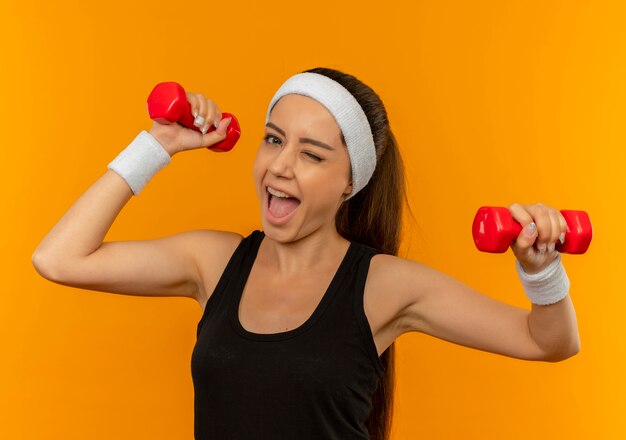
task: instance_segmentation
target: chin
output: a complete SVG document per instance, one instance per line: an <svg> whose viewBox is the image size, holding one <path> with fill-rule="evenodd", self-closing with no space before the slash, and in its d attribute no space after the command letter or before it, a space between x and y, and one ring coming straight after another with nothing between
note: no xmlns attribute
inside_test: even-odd
<svg viewBox="0 0 626 440"><path fill-rule="evenodd" d="M266 228L264 223L262 223L263 231L266 237L274 242L285 244L292 243L298 240L297 232L292 232L284 230L278 230L269 223Z"/></svg>

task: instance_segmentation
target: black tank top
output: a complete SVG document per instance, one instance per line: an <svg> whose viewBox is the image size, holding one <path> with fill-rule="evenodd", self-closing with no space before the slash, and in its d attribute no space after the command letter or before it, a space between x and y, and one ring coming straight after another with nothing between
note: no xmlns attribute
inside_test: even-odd
<svg viewBox="0 0 626 440"><path fill-rule="evenodd" d="M363 307L363 292L371 257L379 251L352 241L326 292L312 314L300 327L280 333L262 334L248 332L237 319L240 299L265 232L255 230L241 241L231 257L207 304L197 327L197 340L192 353L191 366L194 391L194 434L196 440L357 440L370 438L365 422L372 408L371 398L384 372Z"/></svg>

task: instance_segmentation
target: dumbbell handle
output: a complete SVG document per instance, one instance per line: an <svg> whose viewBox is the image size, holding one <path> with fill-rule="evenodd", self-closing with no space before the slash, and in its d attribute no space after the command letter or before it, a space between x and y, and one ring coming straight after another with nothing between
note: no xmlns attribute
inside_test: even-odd
<svg viewBox="0 0 626 440"><path fill-rule="evenodd" d="M175 82L163 82L156 85L148 97L147 102L147 107L150 118L161 124L168 125L166 124L178 123L183 126L196 131L201 132L200 128L194 125L194 118L191 112L191 104L188 102L185 91L181 85ZM232 118L227 130L225 139L206 148L216 152L226 152L231 150L239 139L241 132L238 121L234 115L222 112L222 119ZM215 130L214 124L210 124L207 133Z"/></svg>
<svg viewBox="0 0 626 440"><path fill-rule="evenodd" d="M481 251L495 253L504 253L516 239L523 228L512 216L508 208L484 206L479 208L474 218L472 229L472 234L476 247ZM592 226L588 215L585 211L560 210L567 224L567 228L563 245L558 240L554 249L561 253L578 254L585 253L591 241L593 234Z"/></svg>

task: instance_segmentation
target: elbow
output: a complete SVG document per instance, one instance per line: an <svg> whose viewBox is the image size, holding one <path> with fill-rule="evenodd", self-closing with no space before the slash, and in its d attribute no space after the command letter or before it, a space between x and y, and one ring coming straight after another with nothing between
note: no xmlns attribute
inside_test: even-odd
<svg viewBox="0 0 626 440"><path fill-rule="evenodd" d="M580 352L580 339L578 336L577 338L571 349L568 354L563 360L567 359L574 356Z"/></svg>
<svg viewBox="0 0 626 440"><path fill-rule="evenodd" d="M558 355L553 355L549 357L542 359L546 362L555 363L564 361L576 355L579 352L573 352L565 355L560 354Z"/></svg>
<svg viewBox="0 0 626 440"><path fill-rule="evenodd" d="M44 278L50 281L54 282L60 279L59 276L58 270L54 268L54 266L49 258L47 258L35 252L31 257L31 261L37 273Z"/></svg>
<svg viewBox="0 0 626 440"><path fill-rule="evenodd" d="M44 269L44 264L40 255L36 252L32 254L31 258L31 262L37 273L43 277L46 278L45 274L48 272Z"/></svg>
<svg viewBox="0 0 626 440"><path fill-rule="evenodd" d="M574 347L567 351L563 352L554 353L548 356L543 359L544 361L554 363L564 361L574 356L580 352L580 341L578 340Z"/></svg>

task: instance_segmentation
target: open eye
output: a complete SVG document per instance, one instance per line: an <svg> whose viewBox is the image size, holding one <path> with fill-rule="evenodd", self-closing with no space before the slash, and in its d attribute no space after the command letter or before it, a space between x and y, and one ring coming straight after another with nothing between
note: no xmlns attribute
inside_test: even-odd
<svg viewBox="0 0 626 440"><path fill-rule="evenodd" d="M273 144L276 142L269 142L271 138L272 139L275 139L279 141L280 143L280 139L277 137L271 134L266 134L263 139L264 141L269 143Z"/></svg>

